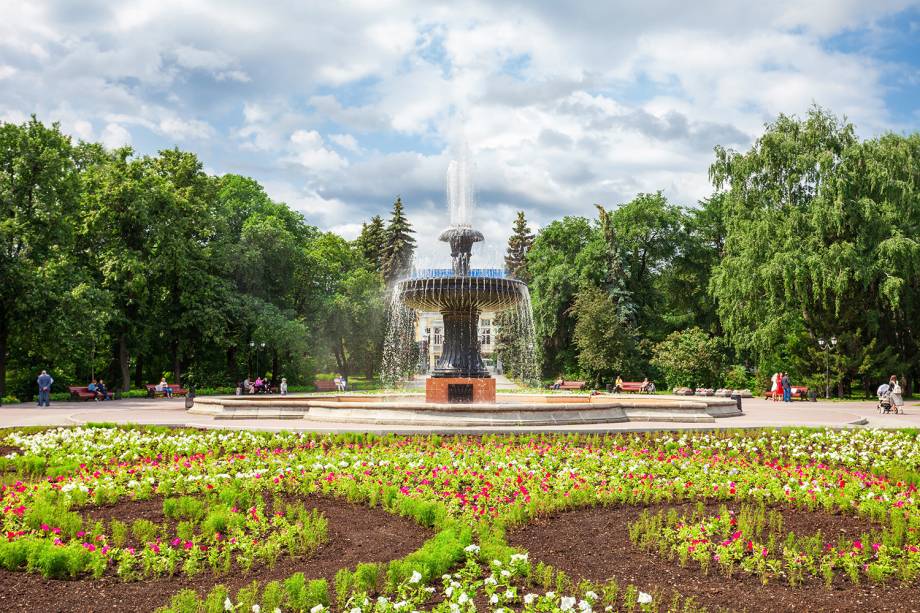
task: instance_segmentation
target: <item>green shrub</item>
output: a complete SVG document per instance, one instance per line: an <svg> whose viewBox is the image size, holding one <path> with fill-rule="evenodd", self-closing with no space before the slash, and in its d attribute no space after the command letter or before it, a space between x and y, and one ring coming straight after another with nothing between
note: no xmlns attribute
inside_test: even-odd
<svg viewBox="0 0 920 613"><path fill-rule="evenodd" d="M119 548L123 547L127 541L128 529L126 524L117 519L112 519L110 526L110 532L112 536L113 545Z"/></svg>
<svg viewBox="0 0 920 613"><path fill-rule="evenodd" d="M345 605L349 598L354 586L354 575L350 570L343 568L336 573L334 580L337 606L344 611Z"/></svg>
<svg viewBox="0 0 920 613"><path fill-rule="evenodd" d="M375 593L380 575L381 565L376 563L359 563L356 568L354 573L353 582L355 591L370 593Z"/></svg>
<svg viewBox="0 0 920 613"><path fill-rule="evenodd" d="M285 606L284 598L285 594L284 589L279 581L271 581L266 584L261 597L261 610L267 613L272 613L278 609L283 610Z"/></svg>
<svg viewBox="0 0 920 613"><path fill-rule="evenodd" d="M224 613L225 609L225 602L229 595L227 588L223 585L219 584L212 589L208 594L203 604L203 613Z"/></svg>
<svg viewBox="0 0 920 613"><path fill-rule="evenodd" d="M155 540L158 532L158 527L149 520L143 519L138 519L133 522L131 529L131 533L138 542L143 543L147 543Z"/></svg>
<svg viewBox="0 0 920 613"><path fill-rule="evenodd" d="M183 589L172 597L169 606L164 612L167 611L170 613L197 613L199 608L199 600L196 592L191 589Z"/></svg>
<svg viewBox="0 0 920 613"><path fill-rule="evenodd" d="M742 365L733 365L725 370L722 377L723 387L734 390L749 389L757 392L757 386L756 377L748 373L746 368Z"/></svg>

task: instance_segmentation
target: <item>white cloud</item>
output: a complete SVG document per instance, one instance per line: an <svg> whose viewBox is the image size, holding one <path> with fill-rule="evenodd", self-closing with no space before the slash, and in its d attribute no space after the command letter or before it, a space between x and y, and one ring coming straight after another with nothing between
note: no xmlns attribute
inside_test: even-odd
<svg viewBox="0 0 920 613"><path fill-rule="evenodd" d="M339 170L348 165L347 161L334 151L326 147L324 140L320 134L314 130L297 130L291 135L290 139L292 154L289 159L304 167L307 171L313 174L320 174L327 171Z"/></svg>
<svg viewBox="0 0 920 613"><path fill-rule="evenodd" d="M132 138L130 132L122 126L116 123L109 123L104 127L101 137L102 142L108 149L113 149L132 144Z"/></svg>
<svg viewBox="0 0 920 613"><path fill-rule="evenodd" d="M137 0L115 4L0 2L0 120L23 121L33 112L81 138L100 139L108 146L136 142L152 151L178 143L198 153L210 169L251 175L264 183L271 194L305 212L312 223L351 235L372 214L386 212L399 193L419 234L420 249L440 258L443 248L429 234L445 221L444 180L451 142L462 132L475 153L482 229L500 250L516 208L524 208L536 226L566 214L594 215L593 202L615 205L641 192L662 189L675 201L687 205L710 193L707 172L715 143L746 147L778 113L804 113L814 101L850 118L866 137L889 129L916 129L920 114L900 125L885 102L891 88L917 74L917 59L902 59L896 69L865 47L845 52L827 43L829 36L873 31L873 40L885 42L886 20L913 1L783 0L755 4L710 0L688 3L648 0L642 3L536 2L513 6L477 1L442 5L407 0L312 3L282 0L267 7L234 0Z"/></svg>
<svg viewBox="0 0 920 613"><path fill-rule="evenodd" d="M343 149L352 152L359 152L361 149L356 139L350 134L330 134L329 139Z"/></svg>

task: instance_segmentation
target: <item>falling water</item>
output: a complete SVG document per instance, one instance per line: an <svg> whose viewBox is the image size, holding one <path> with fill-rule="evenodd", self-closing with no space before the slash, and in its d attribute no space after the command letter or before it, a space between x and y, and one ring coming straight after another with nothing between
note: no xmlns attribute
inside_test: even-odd
<svg viewBox="0 0 920 613"><path fill-rule="evenodd" d="M381 377L388 387L393 387L426 369L416 337L417 314L407 301L424 310L458 309L458 304L469 306L471 318L485 304L498 315L493 336L501 338L506 372L519 381L529 384L537 384L539 377L534 327L529 291L524 283L506 278L501 255L495 249L491 250L492 257L483 258L488 268L470 268L471 247L483 240L482 234L472 228L475 200L468 148L464 144L458 158L450 162L447 173L447 198L451 225L441 233L440 239L451 244L452 267L431 269L417 260L406 278L395 284L390 297L388 323ZM476 357L468 372L479 372L482 368L479 358L479 340L462 332L452 338L467 348L472 347ZM442 358L455 355L470 355L462 352L458 354L445 353ZM437 372L450 372L449 366ZM445 327L445 348L447 344L447 327Z"/></svg>
<svg viewBox="0 0 920 613"><path fill-rule="evenodd" d="M472 165L469 159L469 150L465 143L460 149L459 159L450 161L447 172L447 200L450 217L450 227L471 227L475 203L472 176Z"/></svg>
<svg viewBox="0 0 920 613"><path fill-rule="evenodd" d="M391 293L389 302L387 331L384 343L381 378L386 388L395 388L401 382L410 378L420 370L419 365L420 356L415 338L416 312L404 304L401 298L401 290L398 283Z"/></svg>

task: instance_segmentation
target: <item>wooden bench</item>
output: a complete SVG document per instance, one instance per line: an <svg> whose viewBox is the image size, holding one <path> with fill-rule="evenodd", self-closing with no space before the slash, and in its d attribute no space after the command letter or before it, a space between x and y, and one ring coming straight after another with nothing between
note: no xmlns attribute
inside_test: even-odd
<svg viewBox="0 0 920 613"><path fill-rule="evenodd" d="M805 386L791 386L791 398L796 399L797 398L804 401L808 399L809 388ZM770 399L774 397L781 399L783 394L781 389L776 392L773 392L769 390L765 390L763 395L765 399Z"/></svg>
<svg viewBox="0 0 920 613"><path fill-rule="evenodd" d="M585 386L585 381L564 381L558 389L561 390L573 391L582 390ZM549 386L549 389L555 389L555 383Z"/></svg>
<svg viewBox="0 0 920 613"><path fill-rule="evenodd" d="M147 391L147 397L151 399L160 396L166 397L166 391L157 390L157 384L146 384L145 387ZM172 391L172 396L184 396L188 394L188 390L176 384L168 383L166 384Z"/></svg>
<svg viewBox="0 0 920 613"><path fill-rule="evenodd" d="M88 386L68 386L68 390L70 394L70 401L86 401L94 399L96 396L94 392L89 391Z"/></svg>
<svg viewBox="0 0 920 613"><path fill-rule="evenodd" d="M339 391L334 380L316 380L314 383L317 392Z"/></svg>
<svg viewBox="0 0 920 613"><path fill-rule="evenodd" d="M639 393L650 393L642 389L643 383L641 382L629 382L623 381L620 385L620 392ZM614 388L616 387L614 384Z"/></svg>

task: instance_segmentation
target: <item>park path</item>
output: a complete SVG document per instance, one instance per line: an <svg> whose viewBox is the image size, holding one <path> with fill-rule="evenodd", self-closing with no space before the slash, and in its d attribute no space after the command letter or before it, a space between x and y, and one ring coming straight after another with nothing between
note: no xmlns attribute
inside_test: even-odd
<svg viewBox="0 0 920 613"><path fill-rule="evenodd" d="M88 402L54 402L50 408L39 408L33 405L5 405L0 408L0 428L48 425L80 425L99 422L233 429L339 432L351 431L415 433L434 432L475 433L497 431L519 432L622 431L805 426L814 427L878 427L883 428L920 427L920 403L908 402L905 415L881 415L876 412L876 402L797 402L786 404L756 399L746 399L743 403L744 416L718 419L714 424L695 424L636 422L571 426L550 426L492 429L486 427L458 428L337 423L331 422L314 422L305 419L287 420L215 420L211 416L186 413L184 399L125 399L117 401L100 403Z"/></svg>

